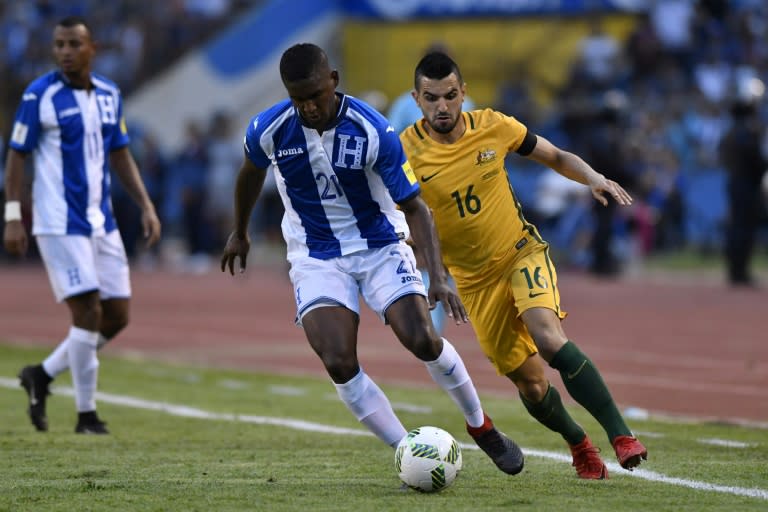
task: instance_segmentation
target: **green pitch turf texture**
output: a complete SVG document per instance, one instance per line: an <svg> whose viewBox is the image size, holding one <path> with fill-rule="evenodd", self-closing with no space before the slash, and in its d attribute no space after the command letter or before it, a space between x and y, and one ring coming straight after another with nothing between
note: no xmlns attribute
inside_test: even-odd
<svg viewBox="0 0 768 512"><path fill-rule="evenodd" d="M417 389L383 385L407 428L431 424L447 429L464 445L464 468L452 487L438 494L422 494L401 488L393 467L393 451L367 434L338 400L330 381L171 365L116 358L105 352L101 359L99 412L112 432L109 436L74 435L75 413L68 374L57 379L48 409L50 432L36 433L25 414L26 399L14 376L24 364L39 361L47 352L0 344L0 511L299 511L604 511L768 511L768 429L654 419L631 423L650 451L650 460L633 474L617 468L613 454L597 424L577 406L570 407L579 422L586 427L610 464L609 481L581 481L575 475L562 440L528 417L513 392L509 399L483 395L485 405L499 427L518 441L527 453L525 472L512 478L502 473L471 443L460 416L448 397L435 387ZM721 444L704 444L702 439L716 439ZM354 433L340 434L331 429L349 429Z"/></svg>

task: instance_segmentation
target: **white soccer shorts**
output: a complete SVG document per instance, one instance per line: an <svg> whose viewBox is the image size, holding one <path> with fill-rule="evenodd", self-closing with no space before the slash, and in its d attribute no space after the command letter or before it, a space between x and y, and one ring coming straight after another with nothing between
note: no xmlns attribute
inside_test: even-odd
<svg viewBox="0 0 768 512"><path fill-rule="evenodd" d="M289 276L293 284L297 309L296 324L300 326L302 317L311 310L317 307L341 305L359 314L359 299L361 295L368 306L384 321L387 308L398 299L409 294L427 295L412 249L406 243L396 243L382 248L364 250L353 254L325 260L304 256L292 259Z"/></svg>
<svg viewBox="0 0 768 512"><path fill-rule="evenodd" d="M103 236L90 237L71 235L37 235L36 240L41 256L46 268L53 292L58 303L68 298L91 290L99 290L101 299L122 298L130 298L131 292L128 259L118 229Z"/></svg>

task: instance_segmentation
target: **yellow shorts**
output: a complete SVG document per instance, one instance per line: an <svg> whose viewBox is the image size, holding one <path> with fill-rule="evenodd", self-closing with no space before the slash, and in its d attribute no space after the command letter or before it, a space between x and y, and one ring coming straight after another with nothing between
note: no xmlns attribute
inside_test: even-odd
<svg viewBox="0 0 768 512"><path fill-rule="evenodd" d="M465 306L482 350L496 369L499 375L506 375L519 367L529 357L538 351L526 327L519 317L523 312L534 307L543 307L553 310L562 320L567 314L560 309L560 299L555 268L549 257L547 244L537 244L524 254L519 254L511 264L499 272L499 279L487 287L466 292L459 290L461 298Z"/></svg>

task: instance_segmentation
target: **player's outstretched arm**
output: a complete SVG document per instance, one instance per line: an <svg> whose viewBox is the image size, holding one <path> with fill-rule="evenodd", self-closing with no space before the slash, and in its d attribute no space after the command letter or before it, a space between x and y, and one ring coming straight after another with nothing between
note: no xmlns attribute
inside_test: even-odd
<svg viewBox="0 0 768 512"><path fill-rule="evenodd" d="M632 198L620 184L607 178L602 174L596 171L580 157L572 153L562 150L543 137L537 135L537 142L533 150L527 157L541 164L551 168L562 175L574 181L581 183L590 187L593 197L605 206L609 203L604 193L609 193L618 204L627 206L632 204Z"/></svg>
<svg viewBox="0 0 768 512"><path fill-rule="evenodd" d="M440 301L449 317L453 318L457 324L469 321L463 304L457 294L448 283L448 278L443 264L439 242L429 208L419 195L399 204L399 206L404 213L411 232L413 243L421 252L430 277L430 285L428 295L430 309L436 306L436 301Z"/></svg>
<svg viewBox="0 0 768 512"><path fill-rule="evenodd" d="M234 196L235 202L235 226L226 243L221 260L221 269L223 273L228 268L231 275L234 275L234 266L236 258L240 258L240 272L245 272L247 256L250 248L250 240L248 234L248 225L254 205L262 189L266 175L266 170L256 167L246 155L239 171L236 183Z"/></svg>

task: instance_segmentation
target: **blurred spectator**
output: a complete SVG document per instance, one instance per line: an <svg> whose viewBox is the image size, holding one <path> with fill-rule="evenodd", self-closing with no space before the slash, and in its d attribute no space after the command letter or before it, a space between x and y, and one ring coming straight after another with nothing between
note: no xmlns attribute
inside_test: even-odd
<svg viewBox="0 0 768 512"><path fill-rule="evenodd" d="M761 195L761 185L768 166L768 156L764 151L765 129L757 114L757 102L763 98L764 88L760 89L760 84L755 84L756 89L753 95L738 97L731 107L732 124L720 147L722 161L728 171L728 186L729 214L725 253L727 265L727 276L730 283L737 286L751 286L755 284L750 268L750 262L754 247L756 234L764 206Z"/></svg>
<svg viewBox="0 0 768 512"><path fill-rule="evenodd" d="M655 32L663 47L665 56L688 72L691 68L693 55L693 23L696 12L694 0L653 0L650 12L650 18Z"/></svg>
<svg viewBox="0 0 768 512"><path fill-rule="evenodd" d="M647 80L655 76L658 71L658 66L662 56L662 45L651 23L651 20L647 12L642 12L639 17L637 23L627 39L625 46L625 51L632 76L631 78L636 81L642 81Z"/></svg>
<svg viewBox="0 0 768 512"><path fill-rule="evenodd" d="M717 103L723 101L732 86L733 76L733 69L731 65L724 57L722 46L715 44L710 44L705 51L705 55L702 60L695 64L693 73L696 85L701 93L711 102Z"/></svg>
<svg viewBox="0 0 768 512"><path fill-rule="evenodd" d="M588 187L569 179L550 169L545 169L538 180L534 203L531 208L534 216L531 220L538 228L543 236L552 246L559 264L565 264L575 268L586 268L589 263L589 247L593 225L591 213L593 198Z"/></svg>
<svg viewBox="0 0 768 512"><path fill-rule="evenodd" d="M205 134L196 121L188 121L185 130L185 139L180 150L171 160L172 185L169 190L180 208L180 220L187 251L190 256L186 263L186 270L201 272L207 270L210 256L215 247L211 225L206 214L208 175L208 155Z"/></svg>
<svg viewBox="0 0 768 512"><path fill-rule="evenodd" d="M222 111L215 113L211 121L206 144L207 148L208 166L206 179L207 188L206 214L213 230L213 244L216 248L224 246L226 234L231 231L234 224L233 213L233 202L236 176L242 160L242 141L238 134L233 131L232 118L229 113Z"/></svg>
<svg viewBox="0 0 768 512"><path fill-rule="evenodd" d="M579 79L587 81L591 87L600 88L607 88L613 85L618 76L620 65L620 46L617 40L604 30L602 19L598 16L588 19L590 33L581 41L576 64L576 72Z"/></svg>
<svg viewBox="0 0 768 512"><path fill-rule="evenodd" d="M593 167L608 178L624 185L631 195L635 189L634 178L629 171L627 164L624 134L625 130L626 98L616 90L603 95L603 101L594 118L584 127L588 133L584 153L584 159L590 162ZM619 214L616 201L609 201L607 207L593 200L593 209L596 224L591 243L592 257L590 269L594 274L602 276L613 276L621 271L621 262L617 252L618 235L626 236L624 220Z"/></svg>
<svg viewBox="0 0 768 512"><path fill-rule="evenodd" d="M152 135L135 128L131 130L131 140L130 147L142 176L147 191L163 222L165 182L168 170L166 160ZM122 186L119 180L112 180L112 195L113 209L128 257L133 260L138 256L144 255L144 248L139 241L142 237L140 219L140 212ZM154 264L155 256L142 261L143 263ZM160 248L153 246L151 250L154 254Z"/></svg>
<svg viewBox="0 0 768 512"><path fill-rule="evenodd" d="M523 66L519 65L510 64L503 66L506 72L500 76L500 83L498 88L495 108L500 111L519 120L525 124L530 125L535 125L538 117L538 110L536 101L532 93L532 86L530 82ZM465 110L466 108L466 97L465 99Z"/></svg>

